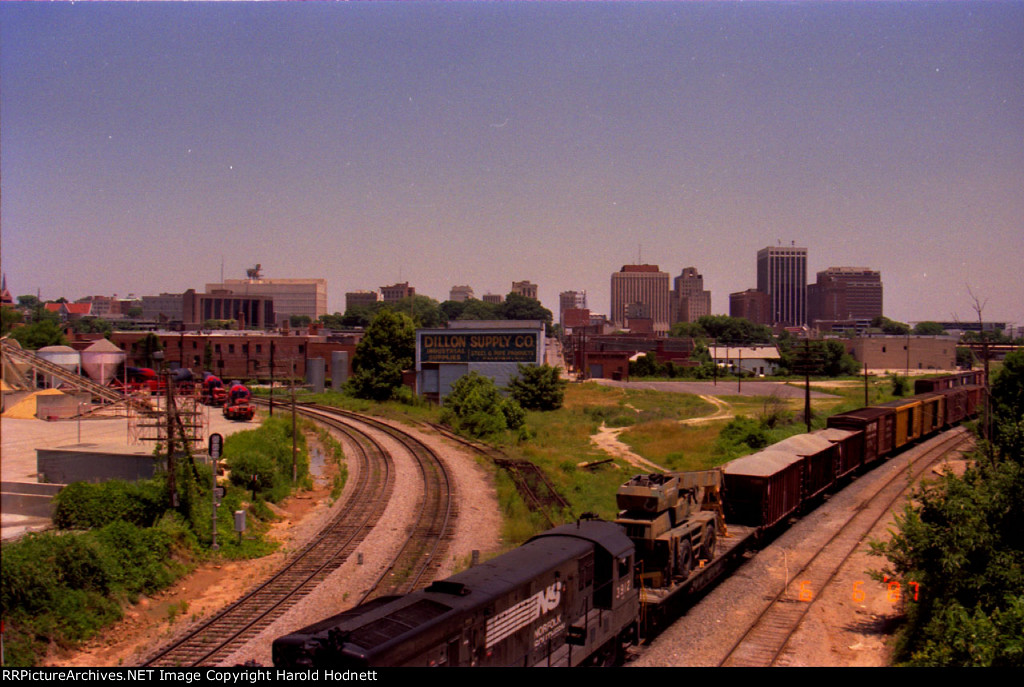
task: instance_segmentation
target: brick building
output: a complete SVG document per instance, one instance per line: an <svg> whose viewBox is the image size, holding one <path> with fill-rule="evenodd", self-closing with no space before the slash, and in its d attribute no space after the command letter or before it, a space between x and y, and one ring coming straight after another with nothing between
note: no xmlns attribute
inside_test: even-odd
<svg viewBox="0 0 1024 687"><path fill-rule="evenodd" d="M818 322L849 322L866 327L873 320L883 314L883 286L879 272L863 267L832 267L817 273L817 282L808 286L808 321L813 327Z"/></svg>
<svg viewBox="0 0 1024 687"><path fill-rule="evenodd" d="M172 368L190 368L197 377L206 369L223 378L247 380L293 377L305 378L308 359L324 358L327 378L332 378L332 352L348 352L349 375L358 335L337 335L311 334L305 331L267 333L247 331L217 331L207 333L185 332L154 332L160 341L164 355L164 362ZM126 353L125 365L139 367L146 366L141 342L149 334L145 332L114 332L108 338Z"/></svg>
<svg viewBox="0 0 1024 687"><path fill-rule="evenodd" d="M755 289L749 289L743 292L731 293L729 299L729 313L731 317L747 319L755 324L770 325L769 316L769 300L767 295Z"/></svg>

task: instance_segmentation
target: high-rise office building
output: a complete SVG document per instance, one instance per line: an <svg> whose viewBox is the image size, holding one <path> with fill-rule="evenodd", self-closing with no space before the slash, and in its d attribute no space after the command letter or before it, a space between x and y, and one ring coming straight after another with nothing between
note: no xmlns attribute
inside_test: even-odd
<svg viewBox="0 0 1024 687"><path fill-rule="evenodd" d="M757 252L757 290L768 295L770 325L801 326L807 324L807 248L792 246L788 247L778 246L765 248Z"/></svg>
<svg viewBox="0 0 1024 687"><path fill-rule="evenodd" d="M612 274L611 281L611 319L616 326L628 327L628 313L636 317L642 313L643 317L652 321L653 330L657 332L667 331L669 327L669 274L661 271L657 265L644 264L640 265L624 265L620 271Z"/></svg>
<svg viewBox="0 0 1024 687"><path fill-rule="evenodd" d="M671 302L670 323L679 322L696 322L700 317L711 314L711 292L704 290L702 276L695 267L688 267L683 269L680 276L674 278L674 288L671 294Z"/></svg>

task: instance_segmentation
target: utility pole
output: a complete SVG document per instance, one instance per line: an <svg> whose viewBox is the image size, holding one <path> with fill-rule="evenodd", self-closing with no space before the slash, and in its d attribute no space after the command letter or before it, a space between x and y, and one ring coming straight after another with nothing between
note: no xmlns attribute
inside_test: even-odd
<svg viewBox="0 0 1024 687"><path fill-rule="evenodd" d="M294 360L292 363L291 396L292 424L292 480L293 484L297 484L297 452L296 429L296 412L295 389L294 383L295 365Z"/></svg>

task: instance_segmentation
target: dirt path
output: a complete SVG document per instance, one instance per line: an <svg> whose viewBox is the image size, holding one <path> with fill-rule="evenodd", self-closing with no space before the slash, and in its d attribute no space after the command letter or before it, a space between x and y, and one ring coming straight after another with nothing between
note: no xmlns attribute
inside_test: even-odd
<svg viewBox="0 0 1024 687"><path fill-rule="evenodd" d="M657 464L632 451L630 447L620 439L620 435L631 427L607 427L603 422L597 433L591 436L591 441L600 449L613 457L625 460L631 465L643 471L665 471L664 467ZM714 405L717 409L711 415L677 421L682 425L698 425L730 418L734 416L731 405L713 396L701 395L701 399Z"/></svg>

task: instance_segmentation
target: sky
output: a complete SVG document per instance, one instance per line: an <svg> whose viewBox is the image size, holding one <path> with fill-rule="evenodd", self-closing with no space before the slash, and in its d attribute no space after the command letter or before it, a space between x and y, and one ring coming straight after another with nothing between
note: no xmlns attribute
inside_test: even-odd
<svg viewBox="0 0 1024 687"><path fill-rule="evenodd" d="M443 302L454 284L469 284L477 295L508 292L519 279L538 283L540 300L557 315L560 291L586 290L591 311L609 313L611 274L630 262L656 263L673 277L690 265L702 273L716 313L728 313L728 293L756 287L756 250L777 244L807 247L809 277L831 266L865 266L882 272L885 316L902 321L977 320L972 292L984 306L984 319L1024 325L1024 1L1002 2L842 2L76 3L0 2L0 265L14 296L157 295L244 276L258 262L267 278L327 278L329 311L344 311L344 292L408 281L418 292Z"/></svg>

